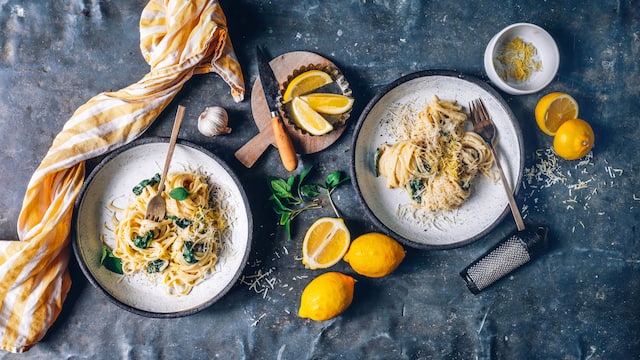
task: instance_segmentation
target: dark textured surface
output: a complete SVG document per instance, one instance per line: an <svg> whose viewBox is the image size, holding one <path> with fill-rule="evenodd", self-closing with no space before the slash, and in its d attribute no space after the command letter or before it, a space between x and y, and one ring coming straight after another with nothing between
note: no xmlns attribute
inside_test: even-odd
<svg viewBox="0 0 640 360"><path fill-rule="evenodd" d="M377 89L410 72L427 69L451 69L486 79L481 61L486 43L500 28L515 22L533 22L545 28L557 40L562 57L558 76L543 92L524 96L504 96L518 119L525 139L526 169L536 167L552 140L537 129L532 113L542 94L557 90L571 93L581 105L581 115L593 125L597 144L592 158L583 163L558 161L563 183L524 182L517 199L529 224L548 224L552 243L551 251L474 297L457 273L516 227L509 217L483 239L458 249L435 251L408 250L406 259L396 272L383 279L358 278L354 302L341 317L318 323L296 317L300 293L311 278L320 273L304 269L300 261L303 232L317 217L332 214L328 206L295 219L291 242L277 226L267 198L266 175L287 176L273 147L248 171L233 156L233 152L258 132L251 117L249 100L233 104L226 84L215 74L194 77L145 135L169 136L176 104L188 106L180 137L204 146L228 162L244 184L255 216L253 250L243 278L220 302L193 316L171 320L143 318L120 309L89 285L73 262L70 268L75 281L63 312L44 340L23 356L0 353L1 358L233 358L302 359L306 358L491 359L637 359L640 353L640 243L637 232L640 193L637 173L640 162L637 152L640 84L640 1L552 1L460 2L345 0L309 1L225 1L221 2L228 19L231 37L244 71L248 94L256 76L255 45L264 45L273 56L296 49L316 52L334 61L350 81L357 101L352 115L356 118ZM0 132L3 136L0 157L0 239L15 239L17 218L27 183L62 125L79 106L99 92L122 88L140 79L149 70L139 51L138 18L146 1L0 1ZM351 126L335 145L322 152L302 158L304 166L315 165L314 180L320 180L333 170L349 171ZM209 139L197 133L196 118L206 106L223 105L229 112L232 134ZM350 185L342 186L333 195L354 236L372 229ZM342 262L332 269L352 274L348 265ZM246 285L262 274L268 274L253 287ZM587 182L587 189L575 189L578 182Z"/></svg>

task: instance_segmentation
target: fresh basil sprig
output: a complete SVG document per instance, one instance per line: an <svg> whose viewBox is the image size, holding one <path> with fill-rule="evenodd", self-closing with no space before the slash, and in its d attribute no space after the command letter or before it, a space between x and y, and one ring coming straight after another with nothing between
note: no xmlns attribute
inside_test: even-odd
<svg viewBox="0 0 640 360"><path fill-rule="evenodd" d="M322 208L320 199L317 197L321 194L321 190L325 190L326 194L333 209L337 217L340 217L331 196L336 187L349 179L340 171L335 171L329 174L323 184L305 183L306 177L311 171L313 167L309 167L301 172L300 175L292 175L286 179L275 177L269 177L269 181L270 189L272 194L269 198L274 204L273 211L280 216L279 225L284 226L287 235L287 239L291 239L291 223L293 219L306 210Z"/></svg>
<svg viewBox="0 0 640 360"><path fill-rule="evenodd" d="M326 196L327 196L332 207L337 217L341 217L335 205L331 196L333 192L337 187L339 185L349 180L349 177L344 174L343 172L339 171L334 171L327 176L324 186L319 184L318 186L326 191Z"/></svg>
<svg viewBox="0 0 640 360"><path fill-rule="evenodd" d="M187 189L183 187L178 187L173 189L169 192L169 196L174 199L179 201L186 200L189 196L190 195Z"/></svg>

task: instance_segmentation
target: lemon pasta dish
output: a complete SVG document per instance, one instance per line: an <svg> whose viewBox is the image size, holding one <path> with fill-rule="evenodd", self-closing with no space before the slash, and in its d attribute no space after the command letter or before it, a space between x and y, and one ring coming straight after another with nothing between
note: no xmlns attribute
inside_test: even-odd
<svg viewBox="0 0 640 360"><path fill-rule="evenodd" d="M413 206L433 212L453 210L460 207L470 195L472 182L479 171L491 178L489 171L493 162L493 156L488 146L482 138L474 132L463 130L467 116L455 101L444 101L435 96L433 100L421 111L416 114L412 111L402 111L392 129L393 134L398 141L392 144L385 144L378 148L376 156L376 172L386 178L387 187L404 189L411 197Z"/></svg>
<svg viewBox="0 0 640 360"><path fill-rule="evenodd" d="M145 213L148 201L157 193L159 174L143 181L133 188L133 195L125 209L112 208L115 242L111 256L120 260L121 272L125 275L144 273L165 285L168 293L172 295L186 295L200 282L213 272L226 234L230 231L230 217L232 212L225 208L225 192L223 188L208 183L206 175L193 172L168 174L166 181L166 188L168 192L163 194L166 201L166 214L164 219L158 222L145 219Z"/></svg>

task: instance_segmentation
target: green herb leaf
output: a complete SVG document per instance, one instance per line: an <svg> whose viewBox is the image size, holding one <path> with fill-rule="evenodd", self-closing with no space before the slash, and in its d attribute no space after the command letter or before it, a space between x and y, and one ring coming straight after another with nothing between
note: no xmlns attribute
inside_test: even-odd
<svg viewBox="0 0 640 360"><path fill-rule="evenodd" d="M422 198L420 194L424 188L424 182L420 179L411 179L409 182L411 190L411 196L419 205L421 202Z"/></svg>
<svg viewBox="0 0 640 360"><path fill-rule="evenodd" d="M198 262L197 261L193 253L192 248L193 243L189 241L185 241L183 247L183 257L186 262L190 264L194 264Z"/></svg>
<svg viewBox="0 0 640 360"><path fill-rule="evenodd" d="M317 190L318 188L319 187L315 184L306 184L302 186L301 185L300 191L301 195L309 199L311 199L316 197L321 193Z"/></svg>
<svg viewBox="0 0 640 360"><path fill-rule="evenodd" d="M152 186L159 183L161 177L159 173L157 173L151 178L142 180L140 183L133 187L132 192L137 196L141 194L145 187L150 186Z"/></svg>
<svg viewBox="0 0 640 360"><path fill-rule="evenodd" d="M113 255L112 250L107 246L103 244L101 258L100 262L102 266L103 266L108 270L115 273L123 275L122 264L121 259Z"/></svg>
<svg viewBox="0 0 640 360"><path fill-rule="evenodd" d="M139 248L142 249L146 249L154 239L154 234L153 230L149 230L144 236L136 236L133 240L134 245Z"/></svg>
<svg viewBox="0 0 640 360"><path fill-rule="evenodd" d="M379 175L379 163L382 152L381 148L378 147L375 152L374 159L374 173L375 177L378 177Z"/></svg>
<svg viewBox="0 0 640 360"><path fill-rule="evenodd" d="M281 211L280 216L281 214L279 223L280 225L284 225L286 224L290 221L291 217L291 212L282 212Z"/></svg>
<svg viewBox="0 0 640 360"><path fill-rule="evenodd" d="M305 182L313 167L310 167L303 170L298 176L292 175L285 179L274 177L268 177L271 194L268 199L274 202L273 212L279 216L278 224L284 227L287 234L287 239L291 239L291 223L298 215L307 210L321 208L320 201L317 197L320 195L320 189L326 189L331 204L337 215L337 211L331 199L331 192L334 188L348 179L342 172L338 171L333 172L327 177L326 184L314 184Z"/></svg>
<svg viewBox="0 0 640 360"><path fill-rule="evenodd" d="M340 184L349 180L349 179L350 178L340 171L334 171L328 175L326 181L325 180L325 185L328 190L332 190Z"/></svg>
<svg viewBox="0 0 640 360"><path fill-rule="evenodd" d="M177 226L183 229L193 224L193 221L190 220L185 218L180 218L176 216L172 215L166 215L165 218L168 219L173 220Z"/></svg>
<svg viewBox="0 0 640 360"><path fill-rule="evenodd" d="M174 199L179 201L186 200L189 196L190 195L187 189L183 187L178 187L173 189L169 192L169 196Z"/></svg>
<svg viewBox="0 0 640 360"><path fill-rule="evenodd" d="M294 186L296 177L294 175L290 175L292 176L289 176L286 183L287 183L287 188L289 192L293 189L293 184Z"/></svg>
<svg viewBox="0 0 640 360"><path fill-rule="evenodd" d="M304 169L299 176L300 183L304 182L304 181L306 177L311 171L313 168L313 166L310 167L305 169Z"/></svg>
<svg viewBox="0 0 640 360"><path fill-rule="evenodd" d="M202 254L208 249L202 244L195 244L191 241L185 241L183 247L183 257L186 262L190 264L194 264L198 262L197 254Z"/></svg>
<svg viewBox="0 0 640 360"><path fill-rule="evenodd" d="M278 178L272 178L270 182L271 188L274 195L280 198L293 198L291 191L291 186L289 186L289 183L282 179Z"/></svg>
<svg viewBox="0 0 640 360"><path fill-rule="evenodd" d="M146 270L146 272L150 274L157 273L164 271L168 266L168 261L160 259L156 259L148 263Z"/></svg>

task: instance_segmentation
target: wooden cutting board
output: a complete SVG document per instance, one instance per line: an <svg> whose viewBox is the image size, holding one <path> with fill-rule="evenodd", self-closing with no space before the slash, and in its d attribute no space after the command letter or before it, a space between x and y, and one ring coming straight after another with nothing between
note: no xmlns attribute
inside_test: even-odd
<svg viewBox="0 0 640 360"><path fill-rule="evenodd" d="M254 83L251 94L251 108L253 117L259 133L251 139L235 153L236 158L248 168L252 167L258 159L270 145L276 146L271 124L271 118L262 85L258 76ZM316 65L337 67L331 61L315 53L303 51L296 51L283 54L271 60L270 65L281 87L295 70L311 64ZM322 136L315 136L303 132L287 122L283 121L298 154L310 154L323 150L335 142L345 130L344 125Z"/></svg>

